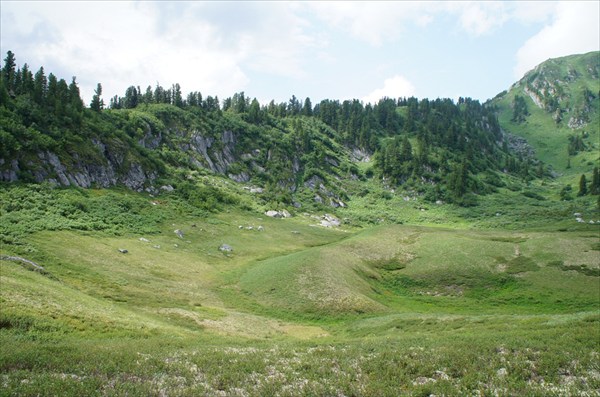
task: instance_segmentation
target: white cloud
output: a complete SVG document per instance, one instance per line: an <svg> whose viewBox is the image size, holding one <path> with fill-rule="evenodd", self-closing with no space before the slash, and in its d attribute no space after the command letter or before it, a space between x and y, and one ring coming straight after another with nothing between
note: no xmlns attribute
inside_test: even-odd
<svg viewBox="0 0 600 397"><path fill-rule="evenodd" d="M528 71L547 59L580 53L584 53L592 51L598 51L600 47L600 3L583 1L558 2L554 11L554 17L551 23L547 25L539 32L528 40L517 52L517 64L514 70L515 78L520 78Z"/></svg>
<svg viewBox="0 0 600 397"><path fill-rule="evenodd" d="M363 2L359 1L353 2L339 2L307 2L306 5L315 15L329 26L349 32L357 38L374 46L380 46L387 41L394 41L405 31L408 24L415 24L420 27L426 27L433 19L433 11L440 9L439 4L430 2L405 1L397 2L389 2L373 1Z"/></svg>
<svg viewBox="0 0 600 397"><path fill-rule="evenodd" d="M1 29L3 54L10 49L16 54L18 63L28 62L34 68L44 65L46 73L52 72L61 78L70 79L72 75L77 75L83 98L88 103L98 82L102 83L105 99L114 95L122 95L129 85L140 85L143 91L147 85L155 86L157 82L167 88L174 83L179 83L185 91L200 91L207 95L229 96L247 87L250 69L293 78L303 77L302 63L307 51L320 47L304 32L308 27L303 19L294 14L294 4L276 3L149 2L27 2L2 2Z"/></svg>
<svg viewBox="0 0 600 397"><path fill-rule="evenodd" d="M510 9L522 6L497 1L475 2L452 1L444 2L402 1L398 2L374 1L365 2L357 1L355 2L308 2L307 6L322 20L326 22L329 26L349 32L357 38L374 46L380 46L387 42L395 41L404 34L409 35L413 26L424 28L430 25L438 15L451 15L456 19L458 27L470 35L477 36L489 33L501 26L511 17Z"/></svg>
<svg viewBox="0 0 600 397"><path fill-rule="evenodd" d="M385 80L382 88L376 89L369 94L362 98L362 101L366 103L377 103L381 98L386 97L392 98L407 97L413 96L415 93L415 86L403 76L399 75L396 75Z"/></svg>
<svg viewBox="0 0 600 397"><path fill-rule="evenodd" d="M472 35L477 36L485 34L490 32L494 29L501 26L507 21L509 16L506 8L505 3L488 1L490 2L461 2L449 4L449 8L458 11L460 26L467 32Z"/></svg>

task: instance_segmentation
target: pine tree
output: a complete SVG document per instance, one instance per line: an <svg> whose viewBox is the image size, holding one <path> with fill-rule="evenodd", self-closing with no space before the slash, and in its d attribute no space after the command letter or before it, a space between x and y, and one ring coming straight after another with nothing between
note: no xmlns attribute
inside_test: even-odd
<svg viewBox="0 0 600 397"><path fill-rule="evenodd" d="M312 116L313 114L312 104L310 99L311 98L307 97L304 102L304 105L302 109L302 114L305 116Z"/></svg>
<svg viewBox="0 0 600 397"><path fill-rule="evenodd" d="M587 194L587 181L584 173L583 175L582 173L579 184L579 189L578 196L583 196Z"/></svg>
<svg viewBox="0 0 600 397"><path fill-rule="evenodd" d="M34 99L39 105L43 105L46 99L48 88L48 82L44 72L44 68L42 66L35 75L34 80Z"/></svg>
<svg viewBox="0 0 600 397"><path fill-rule="evenodd" d="M102 87L100 83L98 83L96 88L94 92L95 92L95 95L94 95L90 104L90 108L96 112L100 112L104 107L104 102L101 98L102 92Z"/></svg>
<svg viewBox="0 0 600 397"><path fill-rule="evenodd" d="M183 106L183 99L180 85L178 83L174 84L172 88L173 96L173 104L178 107L182 108Z"/></svg>
<svg viewBox="0 0 600 397"><path fill-rule="evenodd" d="M5 59L4 60L4 65L2 69L2 77L5 86L8 92L12 95L14 95L15 85L16 64L16 60L14 54L9 50Z"/></svg>
<svg viewBox="0 0 600 397"><path fill-rule="evenodd" d="M594 167L593 172L592 180L590 189L590 193L594 195L596 195L600 194L600 176L598 167Z"/></svg>

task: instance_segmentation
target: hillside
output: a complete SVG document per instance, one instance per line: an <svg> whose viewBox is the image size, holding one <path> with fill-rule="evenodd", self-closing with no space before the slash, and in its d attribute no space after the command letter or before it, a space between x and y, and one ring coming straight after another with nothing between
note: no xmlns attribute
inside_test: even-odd
<svg viewBox="0 0 600 397"><path fill-rule="evenodd" d="M195 91L183 99L179 87L131 88L104 108L100 89L89 107L82 104L75 79L70 83L5 62L0 85L0 396L363 396L498 395L575 396L597 395L600 388L599 294L600 260L600 211L593 170L599 164L593 140L598 97L579 102L576 87L594 87L598 80L573 78L551 112L531 104L518 84L486 105L463 97L456 103L448 99L384 98L373 106L354 101L325 100L313 106L309 99L262 105L240 93L222 101ZM570 168L561 169L555 149L569 149L577 141ZM584 76L586 56L556 60L556 64L574 63L577 76ZM589 175L584 195L576 189L581 172ZM552 119L558 108L563 120ZM534 78L533 88L545 84Z"/></svg>
<svg viewBox="0 0 600 397"><path fill-rule="evenodd" d="M590 175L594 167L598 166L600 146L600 52L593 52L586 54L569 56L546 61L527 73L523 78L511 86L509 90L497 95L490 103L500 111L498 117L503 129L515 135L525 138L535 151L536 156L546 164L552 167L557 176L565 176L565 181L575 181L583 173Z"/></svg>
<svg viewBox="0 0 600 397"><path fill-rule="evenodd" d="M94 187L103 188L122 185L134 190L157 193L160 186L174 185L193 178L192 174L218 174L259 189L267 202L293 207L345 207L351 195L344 187L352 181L375 178L390 188L421 197L430 202L442 201L474 206L478 197L496 191L506 174L526 180L534 178L535 157L516 155L512 150L514 139L501 131L498 121L492 110L476 101L461 98L457 104L448 99L384 98L374 105L365 105L356 100L342 102L325 100L313 106L308 97L302 102L293 96L288 103L261 105L240 92L222 101L192 91L184 101L178 84L169 89L148 87L145 93L135 87L128 88L124 97L112 97L110 109L103 109L100 84L90 109L83 105L75 79L69 84L50 73L47 79L42 66L34 76L27 65L18 68L11 52L2 68L0 143L0 181L48 182L62 186ZM366 160L368 167L360 166Z"/></svg>

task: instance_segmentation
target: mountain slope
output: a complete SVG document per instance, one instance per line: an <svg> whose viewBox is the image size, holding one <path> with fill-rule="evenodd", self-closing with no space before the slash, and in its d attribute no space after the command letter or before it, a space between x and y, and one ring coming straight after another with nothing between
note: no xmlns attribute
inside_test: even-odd
<svg viewBox="0 0 600 397"><path fill-rule="evenodd" d="M102 187L124 185L134 190L157 193L159 186L176 185L198 174L216 174L260 188L265 201L292 207L345 206L349 196L345 188L348 181L374 177L390 188L413 192L431 202L444 201L467 205L476 203L473 194L482 195L496 191L503 172L530 178L535 176L529 171L532 158L519 158L509 150L510 137L502 133L494 113L477 101L461 98L458 103L444 99L384 98L374 105L365 105L357 100L338 101L324 100L312 107L309 97L302 103L293 96L289 102L264 106L240 93L222 101L193 91L184 101L178 84L168 91L159 86L154 91L149 87L144 95L137 87L128 87L124 97L111 99L111 108L102 110L97 96L89 109L83 106L75 79L69 84L51 74L46 78L42 67L34 76L26 64L17 69L13 56L5 59L0 87L0 181L49 182L63 186ZM359 167L361 159L374 159L369 168Z"/></svg>
<svg viewBox="0 0 600 397"><path fill-rule="evenodd" d="M600 145L600 52L593 52L585 54L569 56L546 61L527 73L507 91L503 92L491 100L491 104L497 107L499 122L504 130L524 138L532 145L538 158L551 167L560 174L572 175L590 172L594 166L598 166Z"/></svg>

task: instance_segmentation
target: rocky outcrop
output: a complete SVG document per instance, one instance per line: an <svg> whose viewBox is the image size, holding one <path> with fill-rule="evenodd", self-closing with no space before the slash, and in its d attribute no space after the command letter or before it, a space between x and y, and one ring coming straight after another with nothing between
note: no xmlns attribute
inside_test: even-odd
<svg viewBox="0 0 600 397"><path fill-rule="evenodd" d="M50 151L37 152L37 158L27 160L26 167L31 179L39 183L46 181L57 185L89 188L93 186L105 188L121 184L133 190L142 191L146 185L151 184L158 176L157 171L144 168L140 163L132 162L126 166L124 162L124 156L113 153L102 143L97 142L96 145L103 154L98 161L88 159L84 160L76 153L63 160L55 153ZM9 166L0 170L0 181L13 182L20 180L21 171L18 159L12 159ZM0 169L6 162L3 158L0 162Z"/></svg>
<svg viewBox="0 0 600 397"><path fill-rule="evenodd" d="M236 162L235 153L235 134L231 131L225 131L221 134L220 141L210 137L206 137L195 131L191 136L190 143L181 147L182 150L191 150L202 156L199 160L196 156L197 165L201 165L216 173L225 174L230 164Z"/></svg>

